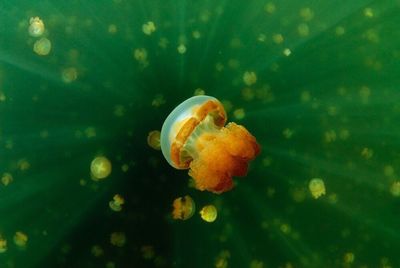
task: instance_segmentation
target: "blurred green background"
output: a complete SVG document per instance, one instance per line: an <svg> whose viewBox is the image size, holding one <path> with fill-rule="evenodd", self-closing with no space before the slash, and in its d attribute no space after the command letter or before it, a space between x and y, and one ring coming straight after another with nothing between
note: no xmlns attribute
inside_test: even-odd
<svg viewBox="0 0 400 268"><path fill-rule="evenodd" d="M157 1L100 0L96 1L41 1L1 0L0 6L0 248L7 240L6 251L0 254L0 267L251 267L399 267L400 227L399 135L400 103L399 83L400 79L400 0L238 1ZM200 93L213 96L224 102L229 120L243 125L258 139L263 151L252 163L247 177L235 179L236 185L232 191L217 195L190 188L188 172L172 169L159 152L149 147L146 140L150 131L159 130L170 111L185 99ZM216 205L219 217L212 223L204 222L197 213L188 221L174 221L170 216L173 199L189 194L193 198L198 209L207 204ZM37 16L44 21L46 30L43 36L52 42L49 55L41 56L32 51L38 38L28 35L29 19ZM90 163L98 155L105 155L112 163L112 175L101 181L91 180ZM315 200L308 190L309 180L316 177L324 180L327 194ZM108 204L116 193L124 197L125 203L121 212L112 211ZM29 238L24 247L18 246L13 240L17 231ZM122 233L126 241L118 246L110 242L113 233ZM149 33L143 25L154 22L155 31Z"/></svg>

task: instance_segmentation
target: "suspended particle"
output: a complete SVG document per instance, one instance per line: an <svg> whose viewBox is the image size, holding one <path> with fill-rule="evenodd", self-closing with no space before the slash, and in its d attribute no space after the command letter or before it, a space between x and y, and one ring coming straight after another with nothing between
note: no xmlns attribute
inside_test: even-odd
<svg viewBox="0 0 400 268"><path fill-rule="evenodd" d="M49 54L51 50L51 41L46 38L42 38L38 40L34 43L33 51L37 54L41 56L45 56Z"/></svg>
<svg viewBox="0 0 400 268"><path fill-rule="evenodd" d="M277 44L281 44L284 40L284 38L282 34L274 34L272 37L273 42Z"/></svg>
<svg viewBox="0 0 400 268"><path fill-rule="evenodd" d="M143 62L147 61L147 50L144 48L138 48L136 49L135 49L133 54L135 59L139 62Z"/></svg>
<svg viewBox="0 0 400 268"><path fill-rule="evenodd" d="M235 109L233 112L233 115L236 120L242 120L245 116L245 110L242 108L237 108L239 109Z"/></svg>
<svg viewBox="0 0 400 268"><path fill-rule="evenodd" d="M197 88L196 90L195 88L194 95L194 96L205 95L205 90L201 88Z"/></svg>
<svg viewBox="0 0 400 268"><path fill-rule="evenodd" d="M241 94L242 92L242 96L244 100L249 101L253 100L255 96L255 92L254 89L250 88L251 87L247 87L243 89L242 88Z"/></svg>
<svg viewBox="0 0 400 268"><path fill-rule="evenodd" d="M339 133L339 135L340 139L345 140L347 140L349 138L350 134L349 130L345 129L341 129Z"/></svg>
<svg viewBox="0 0 400 268"><path fill-rule="evenodd" d="M394 175L395 171L392 165L385 165L383 171L385 176L390 177L392 177Z"/></svg>
<svg viewBox="0 0 400 268"><path fill-rule="evenodd" d="M111 163L106 157L102 156L97 156L99 157L96 157L92 160L90 168L92 177L95 181L96 180L104 179L109 176L112 170L112 166Z"/></svg>
<svg viewBox="0 0 400 268"><path fill-rule="evenodd" d="M122 206L125 202L124 198L121 195L117 194L115 196L114 194L113 201L112 199L109 203L109 207L114 211L118 212L122 210Z"/></svg>
<svg viewBox="0 0 400 268"><path fill-rule="evenodd" d="M126 241L126 237L125 233L121 232L113 232L110 236L110 243L115 246L119 247L123 247L125 245Z"/></svg>
<svg viewBox="0 0 400 268"><path fill-rule="evenodd" d="M291 194L294 201L298 203L302 202L304 201L306 197L306 193L305 189L301 188L295 188L291 190Z"/></svg>
<svg viewBox="0 0 400 268"><path fill-rule="evenodd" d="M337 107L333 105L329 105L326 110L327 110L327 114L331 116L336 116L338 113L338 109Z"/></svg>
<svg viewBox="0 0 400 268"><path fill-rule="evenodd" d="M206 23L209 21L211 14L212 13L208 10L202 10L200 15L199 18L201 22Z"/></svg>
<svg viewBox="0 0 400 268"><path fill-rule="evenodd" d="M197 30L196 30L192 32L192 37L195 39L200 39L201 37L201 33Z"/></svg>
<svg viewBox="0 0 400 268"><path fill-rule="evenodd" d="M156 27L154 23L155 22L150 21L142 25L142 29L143 33L147 35L151 35L152 33L156 31Z"/></svg>
<svg viewBox="0 0 400 268"><path fill-rule="evenodd" d="M280 228L281 232L287 235L288 234L291 232L291 228L289 224L283 223L280 225Z"/></svg>
<svg viewBox="0 0 400 268"><path fill-rule="evenodd" d="M128 164L124 164L121 166L121 170L125 173L129 170L129 165Z"/></svg>
<svg viewBox="0 0 400 268"><path fill-rule="evenodd" d="M243 75L243 82L248 86L250 86L256 83L257 81L257 76L255 72L251 71L246 71Z"/></svg>
<svg viewBox="0 0 400 268"><path fill-rule="evenodd" d="M76 68L72 67L70 67L62 70L62 72L61 77L63 82L68 84L76 80L78 76L78 72L77 72Z"/></svg>
<svg viewBox="0 0 400 268"><path fill-rule="evenodd" d="M177 48L178 53L181 54L185 54L187 49L186 50L186 46L184 44L180 44Z"/></svg>
<svg viewBox="0 0 400 268"><path fill-rule="evenodd" d="M257 41L261 42L265 42L267 38L268 37L264 34L262 33L257 36Z"/></svg>
<svg viewBox="0 0 400 268"><path fill-rule="evenodd" d="M336 132L335 130L329 130L324 133L324 139L326 143L330 143L336 141L337 137Z"/></svg>
<svg viewBox="0 0 400 268"><path fill-rule="evenodd" d="M9 173L4 173L1 179L2 184L5 186L9 185L13 180L13 176Z"/></svg>
<svg viewBox="0 0 400 268"><path fill-rule="evenodd" d="M116 268L116 264L114 262L110 261L108 263L107 261L105 268Z"/></svg>
<svg viewBox="0 0 400 268"><path fill-rule="evenodd" d="M240 67L240 63L239 60L235 59L230 59L229 58L228 63L229 68L233 69L237 69Z"/></svg>
<svg viewBox="0 0 400 268"><path fill-rule="evenodd" d="M21 248L22 248L26 247L28 240L28 236L24 233L20 231L17 231L14 236L13 238L15 245Z"/></svg>
<svg viewBox="0 0 400 268"><path fill-rule="evenodd" d="M104 253L104 251L102 247L98 245L94 245L91 249L91 252L93 256L98 257L102 256Z"/></svg>
<svg viewBox="0 0 400 268"><path fill-rule="evenodd" d="M319 178L313 178L309 183L309 188L310 192L315 199L317 199L321 196L326 194L326 192L325 185L323 180Z"/></svg>
<svg viewBox="0 0 400 268"><path fill-rule="evenodd" d="M152 101L152 106L155 107L159 107L164 104L166 103L166 101L164 95L160 94L157 94Z"/></svg>
<svg viewBox="0 0 400 268"><path fill-rule="evenodd" d="M361 102L364 104L368 104L370 95L371 95L371 91L369 87L365 86L362 86L359 92L359 95L361 99Z"/></svg>
<svg viewBox="0 0 400 268"><path fill-rule="evenodd" d="M365 147L364 147L361 152L361 156L365 158L366 159L371 159L373 156L374 152L371 148Z"/></svg>
<svg viewBox="0 0 400 268"><path fill-rule="evenodd" d="M7 98L5 94L3 94L5 93L0 91L0 102L5 102Z"/></svg>
<svg viewBox="0 0 400 268"><path fill-rule="evenodd" d="M49 134L48 130L42 130L39 134L40 138L44 139L48 138Z"/></svg>
<svg viewBox="0 0 400 268"><path fill-rule="evenodd" d="M147 142L150 147L156 150L160 150L161 149L160 140L160 131L156 130L152 130L154 131L150 131L147 137Z"/></svg>
<svg viewBox="0 0 400 268"><path fill-rule="evenodd" d="M7 240L5 239L0 235L0 253L3 253L7 251Z"/></svg>
<svg viewBox="0 0 400 268"><path fill-rule="evenodd" d="M344 27L342 26L337 26L335 29L335 33L337 36L341 36L346 33L344 32L346 31Z"/></svg>
<svg viewBox="0 0 400 268"><path fill-rule="evenodd" d="M208 206L204 206L200 211L200 215L203 220L210 223L215 221L217 217L217 210L215 206L211 205L206 205Z"/></svg>
<svg viewBox="0 0 400 268"><path fill-rule="evenodd" d="M227 113L231 111L233 107L233 105L231 101L229 100L222 100L221 102L224 108Z"/></svg>
<svg viewBox="0 0 400 268"><path fill-rule="evenodd" d="M84 131L85 134L87 138L91 138L96 137L97 133L96 135L96 129L93 127L87 127Z"/></svg>
<svg viewBox="0 0 400 268"><path fill-rule="evenodd" d="M120 105L116 105L114 108L114 115L118 117L123 117L125 114L125 110L126 110L124 106L119 104Z"/></svg>
<svg viewBox="0 0 400 268"><path fill-rule="evenodd" d="M20 159L19 161L18 159L17 166L20 169L18 170L24 171L29 169L31 165L30 164L28 161L29 160L24 159Z"/></svg>
<svg viewBox="0 0 400 268"><path fill-rule="evenodd" d="M250 264L250 268L264 268L264 263L262 261L258 260L252 260Z"/></svg>
<svg viewBox="0 0 400 268"><path fill-rule="evenodd" d="M343 259L345 264L352 264L354 262L355 258L355 254L351 252L348 252L344 254Z"/></svg>
<svg viewBox="0 0 400 268"><path fill-rule="evenodd" d="M108 33L113 34L117 33L118 29L116 25L114 24L110 24L108 27Z"/></svg>
<svg viewBox="0 0 400 268"><path fill-rule="evenodd" d="M297 29L298 33L301 37L305 37L309 35L309 28L308 24L304 23L302 23L298 25Z"/></svg>
<svg viewBox="0 0 400 268"><path fill-rule="evenodd" d="M164 37L163 37L159 40L158 44L161 48L166 49L169 43L168 39Z"/></svg>
<svg viewBox="0 0 400 268"><path fill-rule="evenodd" d="M154 247L150 245L145 245L141 247L141 249L142 257L147 260L150 260L154 258L155 256L155 254Z"/></svg>
<svg viewBox="0 0 400 268"><path fill-rule="evenodd" d="M195 204L192 198L188 195L185 196L176 198L173 202L173 206L172 215L173 219L178 220L176 219L182 220L186 220L192 217L195 211Z"/></svg>
<svg viewBox="0 0 400 268"><path fill-rule="evenodd" d="M274 197L276 193L276 189L272 187L268 187L267 190L266 194L268 196L266 197L272 198Z"/></svg>
<svg viewBox="0 0 400 268"><path fill-rule="evenodd" d="M288 139L289 139L293 136L294 132L292 129L287 128L285 129L284 129L282 133L285 138Z"/></svg>
<svg viewBox="0 0 400 268"><path fill-rule="evenodd" d="M308 7L300 9L299 13L302 18L306 21L309 21L313 19L314 17L314 12L311 8Z"/></svg>
<svg viewBox="0 0 400 268"><path fill-rule="evenodd" d="M219 72L223 71L224 70L224 66L221 62L217 62L215 65L215 69Z"/></svg>
<svg viewBox="0 0 400 268"><path fill-rule="evenodd" d="M283 51L283 54L288 57L289 56L290 56L292 52L291 51L289 48L285 48Z"/></svg>
<svg viewBox="0 0 400 268"><path fill-rule="evenodd" d="M399 197L400 195L400 181L394 181L391 186L390 189L391 194L396 197Z"/></svg>
<svg viewBox="0 0 400 268"><path fill-rule="evenodd" d="M215 262L215 268L228 268L228 261L231 256L230 252L227 250L222 250L218 255Z"/></svg>
<svg viewBox="0 0 400 268"><path fill-rule="evenodd" d="M276 7L274 3L270 2L268 3L264 6L265 13L266 12L270 14L272 14L276 11Z"/></svg>
<svg viewBox="0 0 400 268"><path fill-rule="evenodd" d="M372 8L366 7L368 8L365 8L363 12L365 17L370 18L374 17L374 12Z"/></svg>
<svg viewBox="0 0 400 268"><path fill-rule="evenodd" d="M33 37L39 37L43 34L45 30L45 26L42 20L38 17L31 17L29 21L30 24L28 30L29 34Z"/></svg>

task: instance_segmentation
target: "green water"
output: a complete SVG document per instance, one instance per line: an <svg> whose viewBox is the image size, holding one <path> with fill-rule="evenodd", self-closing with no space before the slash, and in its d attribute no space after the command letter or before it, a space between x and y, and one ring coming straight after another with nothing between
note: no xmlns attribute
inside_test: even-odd
<svg viewBox="0 0 400 268"><path fill-rule="evenodd" d="M0 0L0 247L6 250L0 254L0 267L245 267L254 268L279 267L399 267L400 229L400 167L400 91L400 2L396 0L248 1L156 1L101 0L97 1L40 1ZM252 162L246 178L235 178L235 189L220 195L199 191L189 186L188 172L172 169L159 152L148 146L146 139L149 131L160 130L164 119L175 106L202 90L224 102L229 120L244 125L257 139L262 148L261 154ZM46 29L43 36L51 42L51 53L41 56L33 51L34 43L42 37L29 36L29 18L38 16L43 21ZM190 194L199 210L187 221L172 220L171 213L173 199ZM90 163L98 155L105 155L112 163L112 174L102 181L91 180ZM212 223L205 223L197 212L206 204L216 205L219 217ZM315 200L307 187L312 178L322 178L327 193ZM109 204L115 194L121 195L126 201L120 212L111 211ZM122 233L126 242L117 246L109 242L113 233ZM24 246L18 246L13 240L17 231L29 238ZM254 72L257 79L246 86L245 72ZM148 22L154 22L155 31L148 33Z"/></svg>

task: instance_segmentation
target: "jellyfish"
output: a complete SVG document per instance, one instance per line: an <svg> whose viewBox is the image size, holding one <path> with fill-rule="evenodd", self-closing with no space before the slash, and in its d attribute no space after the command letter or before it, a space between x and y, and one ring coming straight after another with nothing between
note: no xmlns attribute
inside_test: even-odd
<svg viewBox="0 0 400 268"><path fill-rule="evenodd" d="M173 202L173 206L172 215L173 219L187 220L188 219L192 217L195 211L195 204L192 198L188 195L185 196L176 198Z"/></svg>
<svg viewBox="0 0 400 268"><path fill-rule="evenodd" d="M176 107L169 115L166 119L162 127L160 140L162 153L169 164L177 169L189 169L189 175L194 179L196 188L202 191L206 190L215 193L222 193L228 191L233 188L232 176L246 176L248 168L248 162L254 159L260 153L260 148L254 136L249 133L245 127L236 124L232 122L225 125L227 118L225 110L223 106L216 98L204 95L191 97Z"/></svg>
<svg viewBox="0 0 400 268"><path fill-rule="evenodd" d="M119 247L123 247L125 245L126 241L126 237L125 233L121 232L113 232L110 236L110 243L115 246Z"/></svg>
<svg viewBox="0 0 400 268"><path fill-rule="evenodd" d="M105 157L103 156L98 156L92 160L90 168L92 179L97 181L98 180L104 179L110 175L112 168L111 162Z"/></svg>
<svg viewBox="0 0 400 268"><path fill-rule="evenodd" d="M7 240L5 239L0 235L0 253L3 253L7 251Z"/></svg>
<svg viewBox="0 0 400 268"><path fill-rule="evenodd" d="M125 200L121 195L117 194L115 194L113 198L114 199L109 202L109 206L113 211L118 212L122 210L122 206L125 202Z"/></svg>
<svg viewBox="0 0 400 268"><path fill-rule="evenodd" d="M45 28L43 21L38 17L31 17L29 22L30 24L28 29L29 33L32 37L39 37L44 34Z"/></svg>
<svg viewBox="0 0 400 268"><path fill-rule="evenodd" d="M42 38L38 40L34 43L33 51L37 54L41 56L45 56L49 54L51 50L51 43L49 39L42 37L44 38Z"/></svg>
<svg viewBox="0 0 400 268"><path fill-rule="evenodd" d="M147 142L150 147L156 150L160 150L160 131L156 130L150 131L147 137Z"/></svg>
<svg viewBox="0 0 400 268"><path fill-rule="evenodd" d="M317 199L321 196L326 194L326 190L325 185L323 180L319 178L313 178L309 183L309 189L312 195L315 199Z"/></svg>
<svg viewBox="0 0 400 268"><path fill-rule="evenodd" d="M24 248L27 244L28 240L28 236L24 233L20 231L17 231L14 236L13 238L15 245L21 248Z"/></svg>
<svg viewBox="0 0 400 268"><path fill-rule="evenodd" d="M203 220L210 223L215 221L217 217L217 210L215 206L211 205L207 205L203 207L200 212L200 215Z"/></svg>

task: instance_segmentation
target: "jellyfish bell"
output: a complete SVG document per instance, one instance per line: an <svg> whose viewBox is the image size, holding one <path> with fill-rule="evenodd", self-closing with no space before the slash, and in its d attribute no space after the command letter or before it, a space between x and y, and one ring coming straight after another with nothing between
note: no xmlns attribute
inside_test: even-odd
<svg viewBox="0 0 400 268"><path fill-rule="evenodd" d="M163 155L170 165L177 169L187 169L192 159L181 150L186 141L196 127L209 113L212 115L217 126L222 127L226 121L226 113L221 103L216 98L202 95L204 96L197 96L189 98L176 107L169 115L164 122L161 132L160 142Z"/></svg>
<svg viewBox="0 0 400 268"><path fill-rule="evenodd" d="M260 148L255 139L244 127L231 122L225 126L227 119L226 113L224 107L216 98L202 95L190 98L178 105L170 114L165 121L162 128L160 140L162 153L170 165L177 169L189 169L189 175L194 179L197 190L207 190L216 193L221 193L229 190L233 187L232 176L243 176L247 174L248 163L258 155Z"/></svg>
<svg viewBox="0 0 400 268"><path fill-rule="evenodd" d="M178 219L182 220L186 220L192 217L195 211L195 204L192 198L188 195L185 196L176 198L173 202L173 206L172 215L173 219L177 220Z"/></svg>

